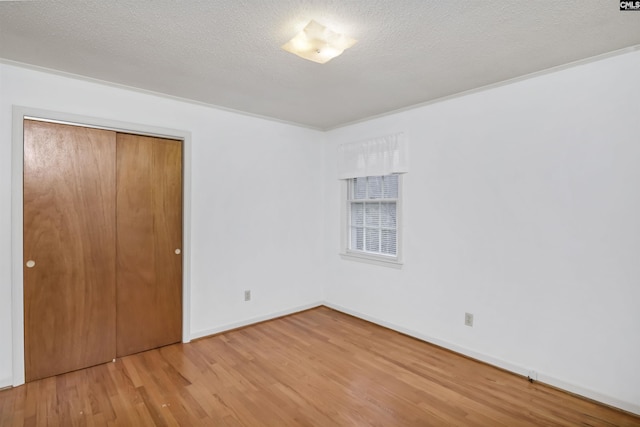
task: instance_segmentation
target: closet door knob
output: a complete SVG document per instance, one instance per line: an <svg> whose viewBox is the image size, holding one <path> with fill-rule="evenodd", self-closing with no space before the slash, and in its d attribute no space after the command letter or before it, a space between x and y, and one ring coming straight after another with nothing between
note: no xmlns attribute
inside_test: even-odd
<svg viewBox="0 0 640 427"><path fill-rule="evenodd" d="M175 254L180 254L181 252L181 250L179 249L175 249Z"/></svg>
<svg viewBox="0 0 640 427"><path fill-rule="evenodd" d="M33 268L35 265L35 261L31 260L28 260L26 263L26 267L29 268Z"/></svg>

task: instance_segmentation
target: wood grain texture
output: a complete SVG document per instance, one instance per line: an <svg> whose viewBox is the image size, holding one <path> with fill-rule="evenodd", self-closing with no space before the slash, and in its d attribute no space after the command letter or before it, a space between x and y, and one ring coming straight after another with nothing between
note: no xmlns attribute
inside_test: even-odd
<svg viewBox="0 0 640 427"><path fill-rule="evenodd" d="M323 307L185 344L177 344L122 358L110 363L34 382L10 390L0 391L0 426L46 425L134 426L420 426L640 426L640 418L573 396L478 362L358 319Z"/></svg>
<svg viewBox="0 0 640 427"><path fill-rule="evenodd" d="M28 381L94 365L110 360L115 356L115 210L115 132L35 121L24 120L24 261L33 260L36 267L24 269L25 366Z"/></svg>
<svg viewBox="0 0 640 427"><path fill-rule="evenodd" d="M117 140L117 352L117 356L122 356L177 342L182 339L182 255L174 252L182 249L182 145L181 141L118 133Z"/></svg>

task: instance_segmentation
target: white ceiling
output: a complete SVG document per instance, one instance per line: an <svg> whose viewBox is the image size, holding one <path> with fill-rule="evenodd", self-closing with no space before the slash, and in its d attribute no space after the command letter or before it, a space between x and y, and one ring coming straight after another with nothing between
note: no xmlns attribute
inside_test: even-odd
<svg viewBox="0 0 640 427"><path fill-rule="evenodd" d="M52 69L322 129L327 129L620 49L640 45L640 12L619 12L619 0L463 0L221 0L49 1L0 1L0 58ZM312 19L357 39L358 43L339 57L323 65L306 61L279 48Z"/></svg>

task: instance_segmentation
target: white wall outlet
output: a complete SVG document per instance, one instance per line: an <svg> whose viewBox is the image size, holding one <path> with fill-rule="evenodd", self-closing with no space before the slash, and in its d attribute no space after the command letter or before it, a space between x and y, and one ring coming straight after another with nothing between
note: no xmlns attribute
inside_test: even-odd
<svg viewBox="0 0 640 427"><path fill-rule="evenodd" d="M244 301L250 301L251 299L251 291L249 290L245 290L244 293Z"/></svg>
<svg viewBox="0 0 640 427"><path fill-rule="evenodd" d="M465 313L465 319L464 321L466 326L474 327L473 326L473 321L474 315L471 313Z"/></svg>

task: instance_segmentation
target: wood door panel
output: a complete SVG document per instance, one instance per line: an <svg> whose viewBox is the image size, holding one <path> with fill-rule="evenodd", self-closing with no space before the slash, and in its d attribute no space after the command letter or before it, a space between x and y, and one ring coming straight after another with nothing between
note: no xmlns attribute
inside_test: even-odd
<svg viewBox="0 0 640 427"><path fill-rule="evenodd" d="M36 265L32 268L24 267L25 372L27 381L54 375L109 361L115 357L115 268L116 264L115 241L115 206L115 132L35 121L24 120L24 261L33 260Z"/></svg>
<svg viewBox="0 0 640 427"><path fill-rule="evenodd" d="M117 350L118 357L181 341L182 331L182 255L174 251L182 249L182 145L180 141L118 133L117 141Z"/></svg>

